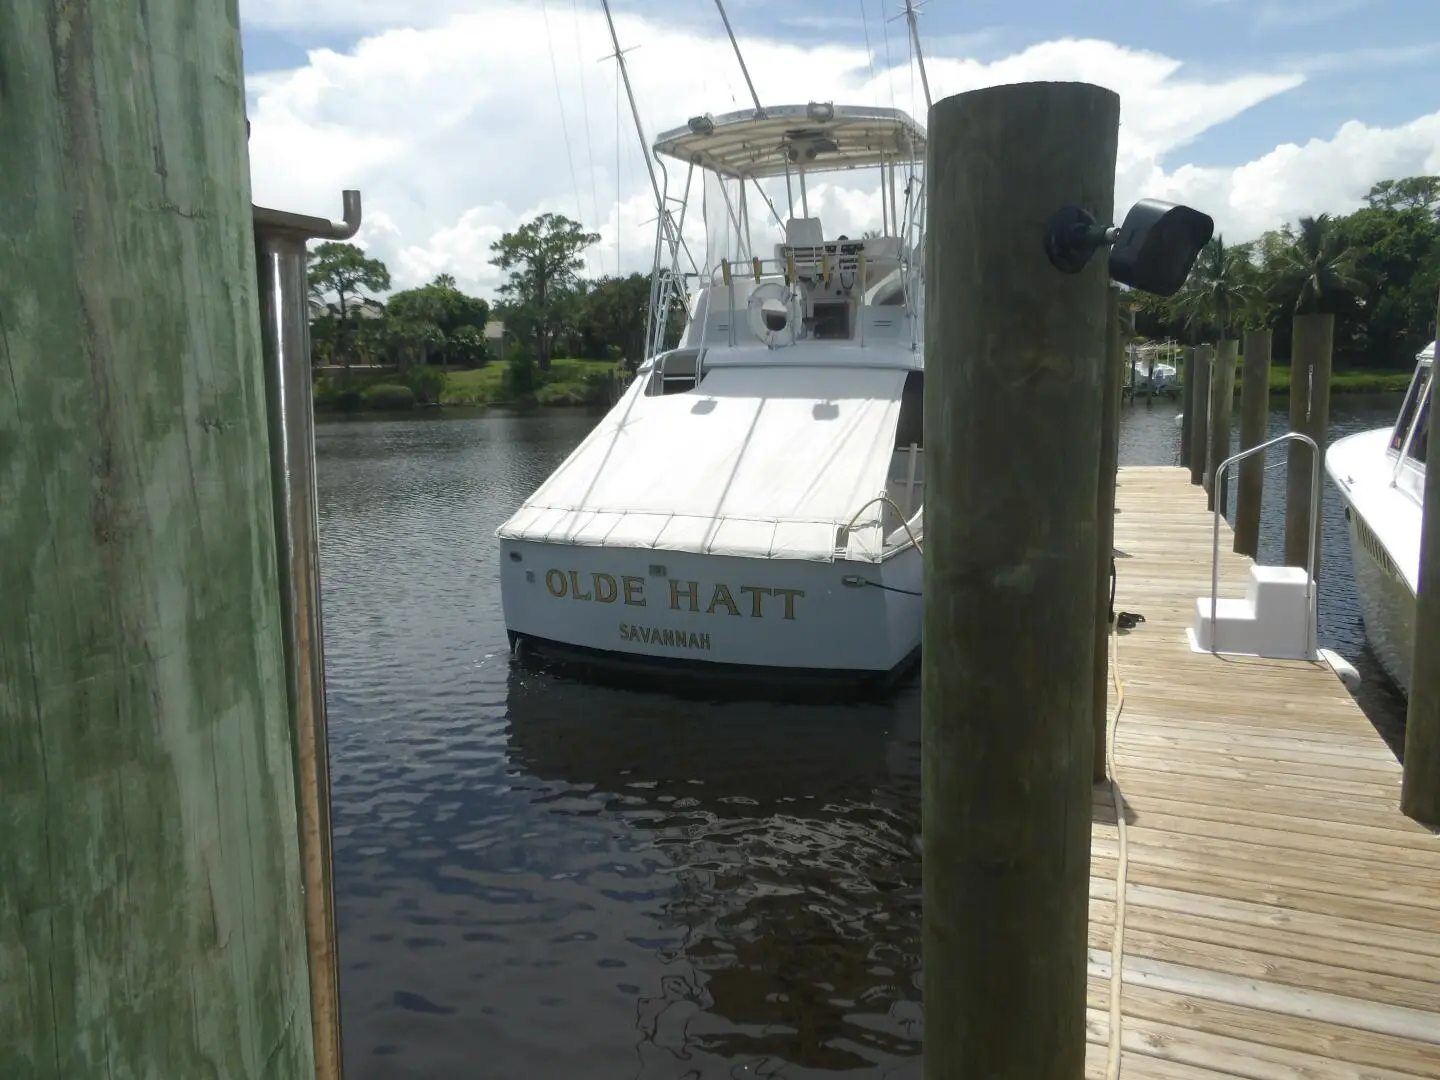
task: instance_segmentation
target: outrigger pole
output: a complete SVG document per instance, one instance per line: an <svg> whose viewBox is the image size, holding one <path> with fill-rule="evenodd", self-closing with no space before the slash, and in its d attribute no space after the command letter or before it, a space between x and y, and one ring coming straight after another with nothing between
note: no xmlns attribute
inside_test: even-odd
<svg viewBox="0 0 1440 1080"><path fill-rule="evenodd" d="M650 147L647 142L629 78L624 53L619 44L608 0L600 0L614 48L613 58L617 61L657 206L658 224L655 247L657 272L662 241L669 246L671 254L671 274L678 272L679 251L684 250L693 268L695 264L682 235L684 207L682 203L681 221L677 223L669 209L666 196L656 175ZM646 339L646 357L659 350L657 344L663 332L664 314L670 301L671 276L658 273L652 275L651 300L647 314ZM693 164L686 180L686 200L688 196Z"/></svg>
<svg viewBox="0 0 1440 1080"><path fill-rule="evenodd" d="M927 113L932 104L930 90L918 33L917 20L918 11L913 0L905 0L905 14L911 35L920 72L927 108Z"/></svg>
<svg viewBox="0 0 1440 1080"><path fill-rule="evenodd" d="M628 75L628 69L620 46L607 0L601 0L612 42L615 50L611 58L617 60L628 100L637 134L642 146L643 155L658 207L664 213L664 201L651 159L648 146Z"/></svg>
<svg viewBox="0 0 1440 1080"><path fill-rule="evenodd" d="M743 75L755 106L755 115L762 118L765 114L764 110L749 74L739 46L728 19L722 0L716 0L716 5L721 17L740 66Z"/></svg>

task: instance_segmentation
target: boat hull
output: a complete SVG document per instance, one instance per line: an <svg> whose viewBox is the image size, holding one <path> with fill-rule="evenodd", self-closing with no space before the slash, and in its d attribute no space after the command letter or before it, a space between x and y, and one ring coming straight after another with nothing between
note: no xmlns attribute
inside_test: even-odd
<svg viewBox="0 0 1440 1080"><path fill-rule="evenodd" d="M1421 506L1416 495L1424 474L1410 466L1397 464L1397 457L1389 448L1390 432L1382 428L1340 438L1327 449L1324 469L1343 500L1355 584L1368 645L1388 677L1408 696L1410 684L1415 611L1415 581L1418 577Z"/></svg>
<svg viewBox="0 0 1440 1080"><path fill-rule="evenodd" d="M1387 674L1408 697L1410 689L1415 610L1415 596L1360 514L1347 504L1346 514L1354 576L1367 640L1378 661Z"/></svg>
<svg viewBox="0 0 1440 1080"><path fill-rule="evenodd" d="M654 549L583 546L503 539L500 554L502 606L510 639L552 657L593 667L629 671L663 670L679 676L743 679L759 676L771 681L885 681L900 675L918 655L923 611L920 596L924 562L914 547L878 563L747 558Z"/></svg>

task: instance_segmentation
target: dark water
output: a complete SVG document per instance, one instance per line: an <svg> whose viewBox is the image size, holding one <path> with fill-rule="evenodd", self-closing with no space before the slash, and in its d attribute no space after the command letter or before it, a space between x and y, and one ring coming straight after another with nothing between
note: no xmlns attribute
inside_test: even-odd
<svg viewBox="0 0 1440 1080"><path fill-rule="evenodd" d="M707 703L608 689L511 669L500 613L493 530L587 432L594 417L562 414L325 423L317 434L346 1078L552 1078L918 1077L920 1039L919 692L913 682L884 704L845 707ZM1320 637L1369 672L1371 711L1394 718L1396 706L1365 653L1337 497L1327 491ZM1179 449L1173 402L1125 408L1122 464L1174 464ZM1336 398L1333 436L1386 423L1397 402ZM1278 562L1283 509L1274 497L1265 505L1263 562ZM1267 476L1268 492L1279 493L1283 469Z"/></svg>

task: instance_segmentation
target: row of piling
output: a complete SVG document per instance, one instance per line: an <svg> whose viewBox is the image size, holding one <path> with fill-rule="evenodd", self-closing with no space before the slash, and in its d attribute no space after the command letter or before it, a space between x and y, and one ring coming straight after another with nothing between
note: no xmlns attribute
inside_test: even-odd
<svg viewBox="0 0 1440 1080"><path fill-rule="evenodd" d="M12 260L0 298L12 406L0 405L5 605L0 617L5 853L0 864L1 1058L14 1076L205 1075L303 1080L338 1074L331 901L304 895L331 887L310 846L326 831L324 777L305 767L295 704L312 691L286 653L309 614L282 601L282 590L313 562L283 564L274 517L299 505L273 483L268 417L255 230L244 154L243 73L233 6L160 4L143 21L106 6L48 2L0 15L0 71L6 71L0 139L17 164L0 172L0 244ZM1092 84L1040 83L987 88L937 101L929 116L929 274L926 325L929 377L924 409L934 479L927 500L923 684L925 1077L1080 1077L1084 1074L1091 779L1103 773L1103 659L1120 369L1115 307L1103 259L1069 275L1046 263L1041 232L1058 207L1085 206L1102 224L1112 219L1120 98ZM1416 664L1406 759L1407 813L1440 821L1440 668ZM1440 493L1431 469L1417 638L1440 642L1440 589L1423 589L1440 569ZM293 249L282 259L262 242L259 270L295 274ZM1193 407L1191 459L1211 453ZM1309 394L1302 415L1322 430L1327 408ZM1327 387L1328 347L1305 385ZM1440 411L1431 410L1431 443L1440 444ZM1195 390L1210 383L1197 359Z"/></svg>
<svg viewBox="0 0 1440 1080"><path fill-rule="evenodd" d="M1110 566L1117 462L1114 450L1123 369L1115 304L1101 259L1068 276L1048 265L1036 231L1062 205L1083 205L1101 223L1111 220L1119 101L1111 92L1087 84L1037 83L984 89L937 101L929 114L929 295L948 298L926 308L926 433L932 480L927 495L923 688L924 941L927 1080L974 1076L1081 1077L1084 1059L1091 783L1105 778ZM1440 573L1440 496L1432 468L1427 481L1426 524L1405 772L1404 811L1422 822L1440 824L1440 670L1425 658L1440 638L1440 589L1424 587ZM1213 473L1229 455L1237 342L1192 350L1185 365L1182 461L1215 505L1225 505ZM1326 447L1333 322L1330 316L1296 315L1291 394L1291 427ZM1266 441L1272 336L1261 330L1247 335L1241 389L1241 444L1247 449ZM1309 451L1298 450L1289 458L1287 559L1308 549L1312 512ZM1238 470L1236 551L1256 555L1265 462L1255 454ZM1431 411L1432 441L1440 437L1439 411Z"/></svg>
<svg viewBox="0 0 1440 1080"><path fill-rule="evenodd" d="M1236 372L1242 361L1239 453L1249 451L1266 441L1271 398L1269 386L1273 336L1269 328L1247 331L1242 342L1230 339L1183 350L1179 364L1182 410L1180 464L1190 470L1192 484L1205 488L1208 509L1228 514L1230 473L1217 479L1216 470L1231 454ZM1334 316L1326 312L1294 315L1289 398L1291 432L1308 435L1323 452L1328 436ZM1319 519L1322 508L1311 504L1311 457L1307 448L1293 447L1287 458L1284 557L1286 565L1307 567L1311 521ZM1258 557L1260 516L1266 465L1262 455L1253 455L1239 462L1233 515L1235 553Z"/></svg>

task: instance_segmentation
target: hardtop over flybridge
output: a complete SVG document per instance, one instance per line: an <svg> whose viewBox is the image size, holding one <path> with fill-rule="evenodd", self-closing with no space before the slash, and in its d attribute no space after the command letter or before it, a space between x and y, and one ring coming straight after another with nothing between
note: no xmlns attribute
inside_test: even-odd
<svg viewBox="0 0 1440 1080"><path fill-rule="evenodd" d="M900 109L820 103L760 108L696 118L656 139L658 223L646 356L620 402L499 529L503 612L512 643L613 665L667 665L693 669L889 678L919 656L923 523L923 129ZM864 237L828 234L812 203L815 175L878 187L882 228ZM775 243L755 244L759 213L774 223ZM681 195L668 195L674 161L685 166Z"/></svg>

